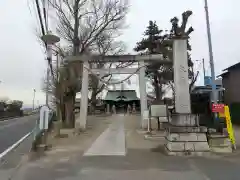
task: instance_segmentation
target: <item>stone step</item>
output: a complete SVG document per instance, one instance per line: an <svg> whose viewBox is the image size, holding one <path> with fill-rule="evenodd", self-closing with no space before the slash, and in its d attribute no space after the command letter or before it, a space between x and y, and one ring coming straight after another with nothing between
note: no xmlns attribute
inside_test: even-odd
<svg viewBox="0 0 240 180"><path fill-rule="evenodd" d="M207 142L170 142L170 141L166 143L165 146L169 151L174 152L188 151L193 152L195 151L200 152L205 152L210 151L209 146Z"/></svg>
<svg viewBox="0 0 240 180"><path fill-rule="evenodd" d="M185 142L207 142L207 138L205 133L168 133L168 136L167 134L166 138L168 141Z"/></svg>
<svg viewBox="0 0 240 180"><path fill-rule="evenodd" d="M172 127L167 128L167 131L171 133L205 133L207 132L207 128L203 126L197 126L191 127L193 126L188 127L184 126L185 127L174 126L170 126Z"/></svg>
<svg viewBox="0 0 240 180"><path fill-rule="evenodd" d="M169 151L165 146L165 153L170 156L210 156L210 152L208 151L202 151L204 152L197 151L199 152L195 151Z"/></svg>
<svg viewBox="0 0 240 180"><path fill-rule="evenodd" d="M230 146L226 147L212 147L211 146L210 151L217 153L232 153L233 151L231 146L229 147Z"/></svg>
<svg viewBox="0 0 240 180"><path fill-rule="evenodd" d="M223 135L210 135L208 138L210 148L211 147L230 147L232 146L231 142L229 138Z"/></svg>
<svg viewBox="0 0 240 180"><path fill-rule="evenodd" d="M229 138L228 137L228 136L220 134L210 134L208 137L210 149L212 152L221 153L232 153L232 144Z"/></svg>

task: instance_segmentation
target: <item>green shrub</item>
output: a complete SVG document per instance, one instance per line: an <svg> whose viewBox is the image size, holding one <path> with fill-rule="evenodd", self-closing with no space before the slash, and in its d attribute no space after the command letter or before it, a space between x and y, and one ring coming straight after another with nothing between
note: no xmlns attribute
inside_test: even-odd
<svg viewBox="0 0 240 180"><path fill-rule="evenodd" d="M240 125L240 103L233 103L229 106L231 118L233 124L237 124Z"/></svg>

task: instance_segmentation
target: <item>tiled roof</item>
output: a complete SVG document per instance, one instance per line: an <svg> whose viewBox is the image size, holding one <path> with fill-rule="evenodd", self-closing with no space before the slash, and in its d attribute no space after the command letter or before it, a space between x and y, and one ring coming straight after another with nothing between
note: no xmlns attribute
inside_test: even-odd
<svg viewBox="0 0 240 180"><path fill-rule="evenodd" d="M136 91L134 90L109 90L107 93L107 94L104 100L114 101L118 101L122 99L122 100L127 101L132 101L139 100L139 99L136 94Z"/></svg>

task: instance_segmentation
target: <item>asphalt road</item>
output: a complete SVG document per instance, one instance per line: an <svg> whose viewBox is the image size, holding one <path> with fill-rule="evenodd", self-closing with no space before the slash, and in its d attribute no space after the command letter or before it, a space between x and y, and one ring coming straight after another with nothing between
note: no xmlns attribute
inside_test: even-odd
<svg viewBox="0 0 240 180"><path fill-rule="evenodd" d="M0 154L6 150L9 147L15 143L25 135L31 131L32 131L35 125L36 121L39 116L40 115L37 114L33 115L27 116L11 119L0 122Z"/></svg>

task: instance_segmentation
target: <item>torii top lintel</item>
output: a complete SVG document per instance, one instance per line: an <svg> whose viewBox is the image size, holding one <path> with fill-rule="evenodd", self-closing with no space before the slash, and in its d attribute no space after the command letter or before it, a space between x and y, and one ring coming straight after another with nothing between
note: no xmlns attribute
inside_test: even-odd
<svg viewBox="0 0 240 180"><path fill-rule="evenodd" d="M147 61L161 61L161 63L165 64L172 63L172 61L168 59L163 58L163 56L159 54L156 54L152 55L108 55L104 56L100 55L88 55L72 56L68 56L66 59L66 61L70 63L73 62L78 62L76 61L82 62L86 61L91 62L100 62L98 61L105 62L130 62Z"/></svg>

